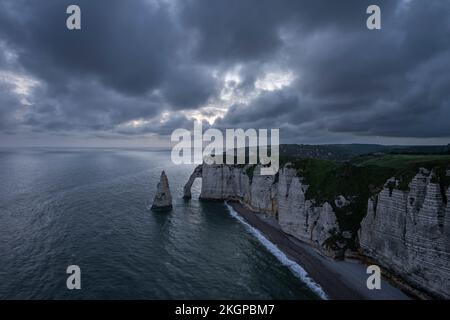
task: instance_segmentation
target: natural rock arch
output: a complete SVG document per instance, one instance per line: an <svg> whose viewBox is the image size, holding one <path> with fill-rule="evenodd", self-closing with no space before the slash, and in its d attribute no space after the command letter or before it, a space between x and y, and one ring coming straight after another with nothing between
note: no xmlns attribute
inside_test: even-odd
<svg viewBox="0 0 450 320"><path fill-rule="evenodd" d="M192 195L191 192L191 188L196 178L202 178L202 165L200 165L196 167L194 171L191 175L187 183L185 184L184 189L183 198L187 199L191 199Z"/></svg>

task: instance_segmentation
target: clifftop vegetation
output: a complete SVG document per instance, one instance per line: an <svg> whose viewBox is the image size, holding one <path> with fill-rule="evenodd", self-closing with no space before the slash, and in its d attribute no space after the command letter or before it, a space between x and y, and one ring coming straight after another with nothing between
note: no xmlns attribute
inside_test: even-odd
<svg viewBox="0 0 450 320"><path fill-rule="evenodd" d="M281 165L288 163L297 170L297 175L304 178L304 182L309 185L306 195L307 199L313 200L318 204L329 202L335 210L341 230L350 230L354 236L359 228L361 222L367 211L367 203L369 198L381 191L386 181L393 176L401 182L395 187L406 191L413 177L417 174L420 167L435 171L435 182L440 183L445 202L445 192L450 184L450 178L447 174L447 170L450 169L450 155L380 154L369 155L358 156L349 161L344 162L316 159L308 159L293 157L284 157L280 159ZM335 205L335 199L341 194L351 203L342 207ZM349 244L353 242L351 238Z"/></svg>

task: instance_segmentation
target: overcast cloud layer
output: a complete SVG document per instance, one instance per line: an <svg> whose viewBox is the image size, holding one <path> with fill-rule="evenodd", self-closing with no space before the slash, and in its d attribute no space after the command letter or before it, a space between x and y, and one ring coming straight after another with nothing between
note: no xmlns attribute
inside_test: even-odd
<svg viewBox="0 0 450 320"><path fill-rule="evenodd" d="M450 143L450 1L442 0L337 1L299 0L107 0L42 0L36 1L0 0L0 138L4 145L32 144L105 144L141 142L145 145L160 145L168 142L167 136L176 128L192 128L193 118L218 128L280 128L281 141L300 143L338 143L355 142L388 143ZM78 3L82 12L82 31L69 31L66 27L66 7ZM382 9L382 30L371 31L366 28L366 7L377 3Z"/></svg>

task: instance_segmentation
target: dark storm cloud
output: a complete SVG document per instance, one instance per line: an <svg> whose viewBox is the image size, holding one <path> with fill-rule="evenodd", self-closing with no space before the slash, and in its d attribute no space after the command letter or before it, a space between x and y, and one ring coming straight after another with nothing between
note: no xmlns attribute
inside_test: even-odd
<svg viewBox="0 0 450 320"><path fill-rule="evenodd" d="M6 10L1 10L1 35L15 48L20 52L19 59L25 68L40 78L54 84L66 84L67 80L76 77L96 77L105 84L125 93L132 94L142 93L160 84L169 63L177 52L175 43L181 39L169 17L168 9L164 6L151 5L146 1L124 1L120 0L102 1L26 1L17 0L5 3ZM76 3L82 8L82 31L72 32L65 27L66 11L67 6Z"/></svg>
<svg viewBox="0 0 450 320"><path fill-rule="evenodd" d="M25 116L23 124L37 131L84 130L109 130L126 121L154 116L163 109L192 108L209 97L214 89L213 83L206 73L197 68L176 63L186 52L182 33L171 18L168 5L149 1L47 1L31 2L21 0L1 2L0 34L3 41L18 54L18 61L27 73L42 81L44 87L37 90L32 98L34 103ZM67 5L77 3L82 9L82 31L72 32L65 27ZM153 93L160 89L164 96Z"/></svg>
<svg viewBox="0 0 450 320"><path fill-rule="evenodd" d="M252 119L255 126L261 124L260 119L266 119L270 127L282 127L288 124L303 124L293 136L318 129L328 134L347 132L363 135L394 137L450 137L450 105L449 101L450 73L450 26L448 16L450 12L450 3L443 1L413 2L390 1L397 6L389 11L382 3L383 30L371 32L362 26L355 28L348 23L339 23L339 17L328 19L337 23L330 28L318 18L316 25L313 20L307 23L307 33L300 28L292 33L291 39L300 39L288 43L279 50L288 56L288 66L298 75L298 79L289 87L284 89L286 95L298 96L297 100L292 100L289 108L279 108L281 101L275 98L270 106L258 100L239 111L234 108L219 121L224 126L239 125L240 112L244 119ZM349 10L346 19L357 21L354 11ZM280 114L274 115L276 109ZM299 27L304 25L299 21Z"/></svg>
<svg viewBox="0 0 450 320"><path fill-rule="evenodd" d="M282 36L284 28L296 29L305 32L314 32L318 29L325 29L337 27L344 31L361 28L365 23L366 16L364 14L367 7L372 2L357 0L337 1L285 0L279 1L267 0L249 1L231 0L227 1L219 0L207 0L191 1L182 1L182 19L196 31L198 44L196 52L200 59L213 63L221 63L227 60L242 61L251 61L257 59L267 59L285 45ZM394 1L382 1L387 14L394 6Z"/></svg>
<svg viewBox="0 0 450 320"><path fill-rule="evenodd" d="M33 98L36 102L31 110L25 113L24 120L24 124L30 126L37 131L48 130L56 131L69 130L112 130L119 124L136 119L156 116L161 109L161 103L156 100L158 99L147 94L146 98L126 95L122 95L111 89L105 88L94 81L87 82L75 82L70 84L70 90L64 90L59 93L55 93L52 97L46 97L47 91L37 92Z"/></svg>
<svg viewBox="0 0 450 320"><path fill-rule="evenodd" d="M236 123L244 127L263 128L273 127L273 123L281 123L293 121L297 124L311 119L313 110L307 109L300 104L298 96L294 94L289 94L285 92L277 92L273 93L269 92L263 94L251 104L249 105L240 104L231 106L224 119L218 119L215 124L223 128L229 127ZM300 113L304 117L296 117L292 119L292 115L298 114Z"/></svg>
<svg viewBox="0 0 450 320"><path fill-rule="evenodd" d="M211 76L205 68L188 66L183 66L178 68L174 68L168 75L162 87L162 91L168 102L172 105L174 109L188 109L197 107L205 102L215 93L217 93L217 86Z"/></svg>
<svg viewBox="0 0 450 320"><path fill-rule="evenodd" d="M225 115L214 123L219 127L282 128L281 137L296 139L300 136L314 136L314 141L328 142L335 135L402 137L450 137L450 19L450 2L434 0L323 1L303 0L190 0L180 1L134 0L128 1L72 0L50 1L0 0L0 69L39 81L26 98L31 104L24 106L24 97L18 96L10 79L2 81L0 104L0 130L53 132L107 132L126 135L153 133L166 135L178 127L191 128L192 120L183 112L220 102L223 89L230 89L240 97L255 96L247 103L234 102ZM296 79L276 90L270 91L256 87L256 82L271 72L290 72ZM82 30L73 32L65 29L66 9L69 4L78 4L82 9ZM378 4L382 10L382 30L370 31L365 27L368 4ZM237 68L241 79L224 82L223 75ZM204 116L211 116L211 110L202 110Z"/></svg>

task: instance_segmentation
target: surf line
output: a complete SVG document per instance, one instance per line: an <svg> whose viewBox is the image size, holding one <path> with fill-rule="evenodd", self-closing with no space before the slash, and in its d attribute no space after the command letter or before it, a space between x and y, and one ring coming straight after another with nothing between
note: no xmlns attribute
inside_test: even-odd
<svg viewBox="0 0 450 320"><path fill-rule="evenodd" d="M322 299L327 300L328 298L326 294L323 290L320 285L315 282L301 266L294 261L287 257L276 245L270 241L258 230L252 226L237 212L226 202L225 204L227 208L230 215L244 225L249 232L256 237L261 244L267 249L284 265L288 267L291 272L303 282L315 293Z"/></svg>

